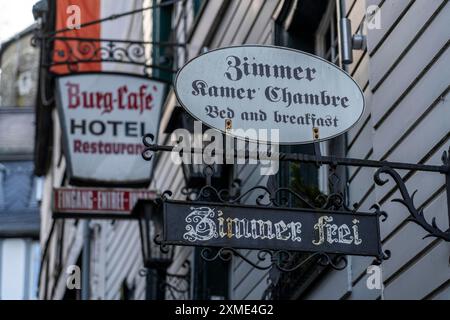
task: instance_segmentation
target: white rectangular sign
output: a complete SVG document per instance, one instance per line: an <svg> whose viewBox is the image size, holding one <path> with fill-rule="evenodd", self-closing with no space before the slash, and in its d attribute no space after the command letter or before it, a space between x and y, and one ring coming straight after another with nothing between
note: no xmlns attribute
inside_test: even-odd
<svg viewBox="0 0 450 320"><path fill-rule="evenodd" d="M150 133L157 137L160 115L165 89L165 83L138 76L106 73L90 73L65 76L57 79L58 105L64 140L65 151L71 182L97 183L115 185L145 184L149 182L152 167L152 163L148 164L141 156L143 149L142 138L144 134Z"/></svg>

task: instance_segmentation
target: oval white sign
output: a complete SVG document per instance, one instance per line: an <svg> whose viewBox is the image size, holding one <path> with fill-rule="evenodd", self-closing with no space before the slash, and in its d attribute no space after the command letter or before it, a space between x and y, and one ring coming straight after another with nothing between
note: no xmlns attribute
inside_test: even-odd
<svg viewBox="0 0 450 320"><path fill-rule="evenodd" d="M230 47L210 51L191 60L178 72L175 83L175 91L179 102L193 117L214 128L238 138L283 144L300 144L329 139L341 134L350 129L361 117L364 111L364 95L354 80L345 72L333 64L321 58L299 51L288 48L254 45Z"/></svg>

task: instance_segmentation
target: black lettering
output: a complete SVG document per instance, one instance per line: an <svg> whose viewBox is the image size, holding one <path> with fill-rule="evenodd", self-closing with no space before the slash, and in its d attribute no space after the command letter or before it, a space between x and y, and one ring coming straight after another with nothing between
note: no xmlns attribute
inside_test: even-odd
<svg viewBox="0 0 450 320"><path fill-rule="evenodd" d="M307 68L306 71L306 79L310 81L310 82L315 79L313 76L313 74L317 73L315 68Z"/></svg>
<svg viewBox="0 0 450 320"><path fill-rule="evenodd" d="M245 89L241 88L240 87L237 91L237 97L240 99L244 99L245 97Z"/></svg>
<svg viewBox="0 0 450 320"><path fill-rule="evenodd" d="M113 133L113 136L117 136L117 126L123 123L120 121L107 121L107 124L111 124Z"/></svg>
<svg viewBox="0 0 450 320"><path fill-rule="evenodd" d="M92 121L89 125L89 130L91 134L96 135L103 135L106 129L104 123L100 121ZM94 128L97 127L97 129Z"/></svg>
<svg viewBox="0 0 450 320"><path fill-rule="evenodd" d="M292 78L291 73L291 68L287 66L282 66L274 65L273 67L274 77L283 79L285 78L290 79Z"/></svg>
<svg viewBox="0 0 450 320"><path fill-rule="evenodd" d="M312 104L310 105L316 104L314 105L319 105L319 97L318 95L310 94L305 94L305 103L308 104Z"/></svg>
<svg viewBox="0 0 450 320"><path fill-rule="evenodd" d="M278 114L278 111L274 111L274 120L276 123L280 123L282 120L282 116Z"/></svg>
<svg viewBox="0 0 450 320"><path fill-rule="evenodd" d="M213 97L217 97L218 95L218 90L216 86L211 86L210 88L209 86L208 92L209 96Z"/></svg>
<svg viewBox="0 0 450 320"><path fill-rule="evenodd" d="M334 127L337 127L338 126L337 122L338 124L338 120L336 116L333 121L334 125Z"/></svg>
<svg viewBox="0 0 450 320"><path fill-rule="evenodd" d="M257 89L249 89L247 90L248 94L248 98L251 100L255 98L256 90Z"/></svg>
<svg viewBox="0 0 450 320"><path fill-rule="evenodd" d="M350 106L348 104L349 100L348 97L342 97L341 99L341 103L342 107L346 108Z"/></svg>
<svg viewBox="0 0 450 320"><path fill-rule="evenodd" d="M327 94L326 95L327 91L321 91L321 104L325 106L329 105L330 103L330 98Z"/></svg>
<svg viewBox="0 0 450 320"><path fill-rule="evenodd" d="M234 118L234 111L230 108L227 107L226 118L230 119Z"/></svg>
<svg viewBox="0 0 450 320"><path fill-rule="evenodd" d="M336 107L340 104L339 103L340 98L335 96L334 96L330 99L332 99L332 105Z"/></svg>

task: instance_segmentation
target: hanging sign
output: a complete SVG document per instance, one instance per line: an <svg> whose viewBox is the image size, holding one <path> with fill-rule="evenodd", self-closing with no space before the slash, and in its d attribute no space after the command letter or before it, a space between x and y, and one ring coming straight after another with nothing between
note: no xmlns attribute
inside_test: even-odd
<svg viewBox="0 0 450 320"><path fill-rule="evenodd" d="M71 183L81 181L85 183L96 183L115 185L139 184L146 185L149 181L152 167L152 163L148 166L140 156L143 150L142 136L149 133L157 137L159 118L165 90L165 85L160 82L137 76L103 73L91 73L65 76L57 78L58 105L60 119L64 137L64 145Z"/></svg>
<svg viewBox="0 0 450 320"><path fill-rule="evenodd" d="M139 199L150 199L152 200L156 198L156 192L144 189L104 189L82 188L55 188L53 195L53 214L55 218L117 218L122 217L131 218L131 211Z"/></svg>
<svg viewBox="0 0 450 320"><path fill-rule="evenodd" d="M285 144L301 144L333 138L349 130L361 117L364 111L364 96L358 85L346 72L329 62L316 56L288 48L253 45L217 49L196 57L184 66L178 73L175 84L175 92L180 103L193 117L216 129L236 137L255 141ZM279 129L278 134L274 133L272 129Z"/></svg>
<svg viewBox="0 0 450 320"><path fill-rule="evenodd" d="M173 201L166 200L163 205L164 225L164 243L177 245L194 246L229 247L239 249L265 249L333 253L380 257L382 252L379 231L379 218L378 214L298 209L290 209L267 207L244 206Z"/></svg>

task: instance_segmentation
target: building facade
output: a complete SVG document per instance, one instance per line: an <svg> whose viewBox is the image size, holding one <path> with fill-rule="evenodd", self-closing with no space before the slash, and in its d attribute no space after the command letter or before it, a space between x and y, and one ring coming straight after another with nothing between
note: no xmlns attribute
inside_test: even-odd
<svg viewBox="0 0 450 320"><path fill-rule="evenodd" d="M145 41L176 43L180 46L159 47L149 44L146 48L147 63L178 69L191 59L210 50L234 45L255 44L283 46L315 54L345 69L364 91L366 108L362 119L344 136L320 144L321 153L363 159L440 165L443 152L449 148L448 95L450 69L448 55L450 6L446 0L328 0L253 0L249 1L227 0L188 0L173 3L169 1L136 1L136 7L167 3L161 7L142 11L142 33ZM373 182L374 169L350 167L346 170L339 168L342 179L334 184L345 192L347 205L355 204L359 211L370 211L373 204L378 203L389 216L380 226L383 248L391 251L391 257L381 264L382 285L372 289L368 284L368 267L374 264L373 257L348 257L347 268L339 271L309 263L292 273L281 273L274 269L260 270L244 260L249 259L262 266L268 261L258 258L256 251L244 251L227 261L206 262L201 256L201 251L192 247L176 247L173 261L163 279L166 298L211 299L448 299L450 294L449 243L439 239L423 238L427 232L408 220L408 212L400 203L391 201L401 195L398 187L391 181L380 187ZM143 265L137 221L92 221L87 225L75 220L52 220L52 188L67 185L65 157L61 149L61 130L55 109L48 108L38 111L37 148L36 165L39 174L45 177L41 210L43 263L40 275L40 299L78 298L80 294L66 288L68 266L82 264L86 227L89 235L89 298L94 299L142 299L154 297L149 289L159 276L141 272ZM256 185L288 187L312 196L331 192L328 179L331 168L325 166L282 164L277 175L269 177L260 175L257 164L220 165L218 178L213 180L213 186L244 194ZM435 216L437 225L445 230L448 225L448 207L444 175L404 170L400 172L409 190L419 189L413 201L429 221ZM173 199L186 200L187 194L202 187L205 181L195 179L194 168L173 164L168 153L159 153L155 158L150 189L161 193L171 189ZM162 145L174 144L170 136L177 127L191 129L193 119L183 112L171 87L167 94L161 116L158 143ZM353 50L353 61L349 64L343 64L339 21L344 17L351 19L351 33L366 36L366 44L359 50ZM152 69L150 76L172 81L174 75L161 69ZM283 147L283 151L315 153L313 146L303 145L294 147ZM259 194L249 194L240 201L244 204L254 204Z"/></svg>
<svg viewBox="0 0 450 320"><path fill-rule="evenodd" d="M0 299L11 299L16 300L37 298L37 283L40 258L39 233L40 229L39 206L39 180L35 178L33 168L35 99L38 80L39 51L29 45L35 25L16 35L13 39L1 44L0 50L0 68L1 72L0 83Z"/></svg>

